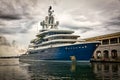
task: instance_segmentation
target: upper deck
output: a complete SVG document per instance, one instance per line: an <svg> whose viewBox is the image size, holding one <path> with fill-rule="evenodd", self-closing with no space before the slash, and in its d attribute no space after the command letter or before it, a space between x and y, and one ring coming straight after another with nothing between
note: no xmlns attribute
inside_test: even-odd
<svg viewBox="0 0 120 80"><path fill-rule="evenodd" d="M44 20L40 23L42 27L42 28L36 36L37 38L31 41L32 44L34 44L34 46L42 47L45 46L53 45L57 45L60 44L58 45L65 44L72 44L77 42L81 42L81 40L77 40L79 39L77 38L81 36L71 34L75 32L71 30L59 30L58 28L59 22L57 21L55 21L55 19L53 15L53 11L51 5L48 10L48 16L45 17L45 20Z"/></svg>
<svg viewBox="0 0 120 80"><path fill-rule="evenodd" d="M44 39L55 38L63 38L61 37L66 38L64 37L69 38L73 39L71 38L76 39L81 36L76 35L64 34L55 34L57 35L52 35L44 37Z"/></svg>
<svg viewBox="0 0 120 80"><path fill-rule="evenodd" d="M61 34L71 34L75 32L73 31L67 30L63 30L53 29L49 29L51 30L42 31L44 32L40 32L35 36L39 37L41 35L48 35Z"/></svg>

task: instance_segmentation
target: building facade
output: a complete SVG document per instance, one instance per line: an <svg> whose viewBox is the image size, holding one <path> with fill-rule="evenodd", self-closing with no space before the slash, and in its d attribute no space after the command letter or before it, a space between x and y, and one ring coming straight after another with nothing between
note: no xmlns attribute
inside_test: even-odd
<svg viewBox="0 0 120 80"><path fill-rule="evenodd" d="M85 39L87 41L100 41L101 43L98 48L97 48L93 54L93 56L92 60L97 61L114 61L112 62L116 61L114 62L120 62L120 32L116 32L118 33L115 33L104 35L94 37Z"/></svg>

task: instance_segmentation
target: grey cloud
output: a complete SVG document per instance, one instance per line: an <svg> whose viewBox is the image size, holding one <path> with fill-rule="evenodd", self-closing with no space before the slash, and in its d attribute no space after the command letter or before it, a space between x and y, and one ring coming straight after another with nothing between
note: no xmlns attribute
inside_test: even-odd
<svg viewBox="0 0 120 80"><path fill-rule="evenodd" d="M0 10L0 21L1 19L0 24L0 34L11 34L9 35L17 34L22 33L20 34L27 33L37 21L39 18L39 17L40 16L34 15L31 14L34 14L34 11L32 11L37 9L33 9L36 7L38 0L23 0L25 1L17 0L0 0L0 7L1 5ZM36 18L36 16L37 16L37 19L33 19L35 18L34 17Z"/></svg>
<svg viewBox="0 0 120 80"><path fill-rule="evenodd" d="M33 1L34 1L35 3L36 0L32 0L32 1L28 0L23 0L25 1L21 0L23 1L19 0L0 0L0 7L1 5L0 10L0 19L8 20L12 20L21 19L23 17L27 17L25 18L30 17L30 12L33 12L30 10L34 7L30 5L34 4L33 3Z"/></svg>
<svg viewBox="0 0 120 80"><path fill-rule="evenodd" d="M8 20L19 19L19 15L18 17L17 12L15 9L15 5L14 7L12 3L11 5L10 3L6 1L6 2L2 0L0 2L1 7L0 8L0 19L4 19Z"/></svg>
<svg viewBox="0 0 120 80"><path fill-rule="evenodd" d="M86 27L88 28L84 27L80 27L80 29L81 33L85 33L85 32L93 30L92 28Z"/></svg>
<svg viewBox="0 0 120 80"><path fill-rule="evenodd" d="M111 20L118 21L120 21L120 15L112 18L111 19ZM120 13L119 12L119 14L120 14Z"/></svg>
<svg viewBox="0 0 120 80"><path fill-rule="evenodd" d="M118 22L110 21L112 22L107 22L108 25L115 25L120 26L120 21Z"/></svg>
<svg viewBox="0 0 120 80"><path fill-rule="evenodd" d="M37 22L35 21L31 21L27 22L27 23L23 25L23 28L22 26L18 27L17 26L12 28L6 27L8 28L4 27L1 27L0 30L0 34L17 34L22 33L20 34L26 33L32 28L32 24L33 25Z"/></svg>
<svg viewBox="0 0 120 80"><path fill-rule="evenodd" d="M5 24L1 22L0 21L0 26L5 26Z"/></svg>
<svg viewBox="0 0 120 80"><path fill-rule="evenodd" d="M109 20L103 23L107 26L120 26L120 16L115 16Z"/></svg>
<svg viewBox="0 0 120 80"><path fill-rule="evenodd" d="M76 30L80 28L77 26L65 25L61 26L63 27Z"/></svg>
<svg viewBox="0 0 120 80"><path fill-rule="evenodd" d="M20 28L22 27L16 27L14 28L0 28L0 34L13 34L20 33L24 33L28 31L25 29Z"/></svg>
<svg viewBox="0 0 120 80"><path fill-rule="evenodd" d="M93 30L93 28L89 26L88 27L84 26L86 27L82 26L82 27L74 25L75 26L70 26L73 24L69 25L61 25L62 27L67 28L74 30L78 30L82 33L84 33L88 31Z"/></svg>

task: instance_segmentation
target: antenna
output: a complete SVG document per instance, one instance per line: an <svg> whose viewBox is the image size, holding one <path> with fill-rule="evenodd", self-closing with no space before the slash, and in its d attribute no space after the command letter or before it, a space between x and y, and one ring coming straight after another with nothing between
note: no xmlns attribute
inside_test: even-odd
<svg viewBox="0 0 120 80"><path fill-rule="evenodd" d="M42 22L40 22L40 24L42 27L42 29L57 29L57 27L59 24L59 22L57 21L55 21L55 19L53 15L54 9L53 11L52 6L49 6L48 10L48 14Z"/></svg>

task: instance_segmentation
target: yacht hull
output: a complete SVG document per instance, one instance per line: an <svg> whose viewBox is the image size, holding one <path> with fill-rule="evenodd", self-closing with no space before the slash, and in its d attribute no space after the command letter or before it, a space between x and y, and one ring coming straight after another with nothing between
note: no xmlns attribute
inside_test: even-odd
<svg viewBox="0 0 120 80"><path fill-rule="evenodd" d="M78 60L89 61L92 56L94 51L97 47L96 45L98 45L98 43L86 43L82 44L78 44L66 46L56 47L44 49L40 50L42 49L28 51L28 54L24 54L20 56L20 60L69 60L74 59ZM75 58L72 58L73 57Z"/></svg>

